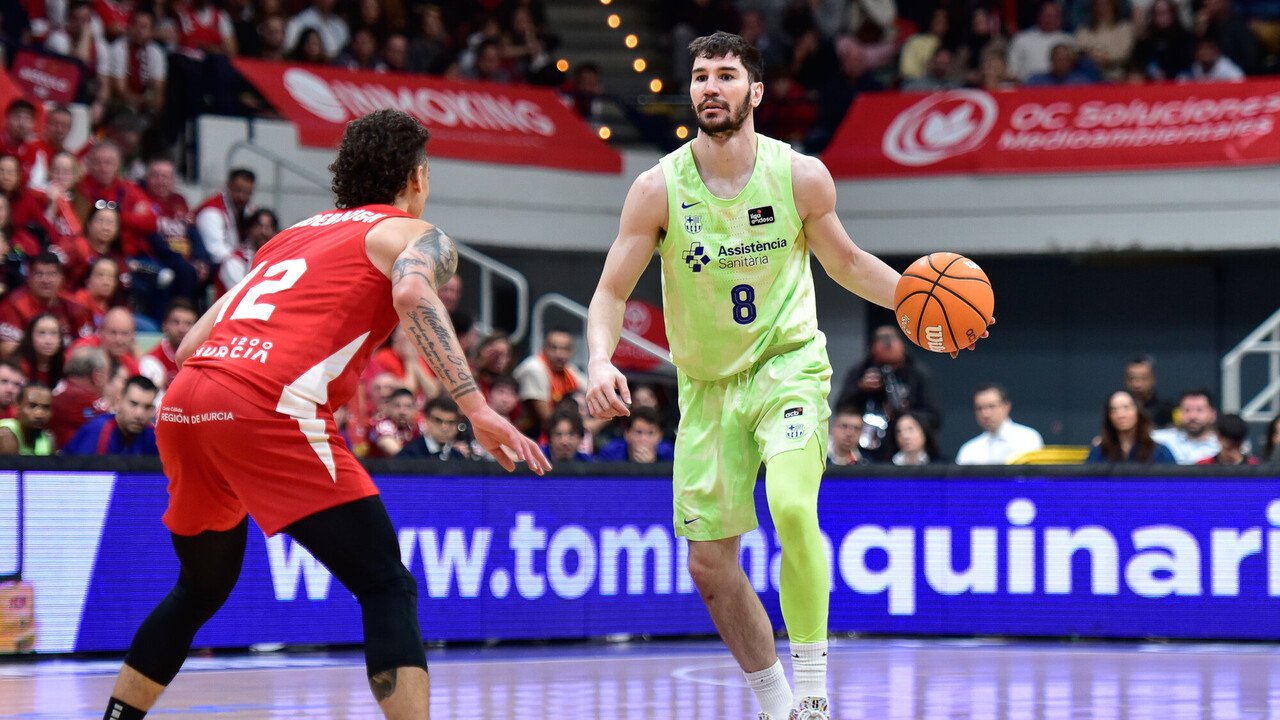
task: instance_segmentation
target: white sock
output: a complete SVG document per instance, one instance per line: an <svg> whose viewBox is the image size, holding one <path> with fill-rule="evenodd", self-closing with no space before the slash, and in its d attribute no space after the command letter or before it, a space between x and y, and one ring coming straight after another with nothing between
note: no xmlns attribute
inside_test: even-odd
<svg viewBox="0 0 1280 720"><path fill-rule="evenodd" d="M755 694L762 709L776 720L786 720L792 708L793 696L780 660L776 660L773 665L763 670L744 674L749 685Z"/></svg>
<svg viewBox="0 0 1280 720"><path fill-rule="evenodd" d="M813 696L827 698L827 664L828 642L823 641L812 643L790 643L795 685L795 697L800 698Z"/></svg>

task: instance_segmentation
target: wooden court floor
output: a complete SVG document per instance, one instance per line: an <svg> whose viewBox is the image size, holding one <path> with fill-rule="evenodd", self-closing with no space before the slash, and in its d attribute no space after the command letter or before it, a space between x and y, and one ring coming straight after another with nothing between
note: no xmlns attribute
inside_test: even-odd
<svg viewBox="0 0 1280 720"><path fill-rule="evenodd" d="M893 720L991 719L996 720L1163 720L1280 718L1280 645L1255 645L1001 643L981 641L842 640L834 643L831 654L831 692L835 718ZM659 642L606 645L430 650L434 719L609 720L755 720L754 703L729 655L711 642ZM149 717L192 719L371 719L379 717L368 690L359 653L263 654L192 659ZM59 720L100 718L118 661L55 660L0 662L0 718Z"/></svg>

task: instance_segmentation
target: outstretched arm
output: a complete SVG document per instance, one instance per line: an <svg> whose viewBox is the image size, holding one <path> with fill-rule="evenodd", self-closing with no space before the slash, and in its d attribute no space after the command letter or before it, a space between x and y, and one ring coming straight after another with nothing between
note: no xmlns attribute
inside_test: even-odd
<svg viewBox="0 0 1280 720"><path fill-rule="evenodd" d="M818 159L793 153L793 192L804 226L804 230L811 249L827 273L843 287L869 301L886 308L891 308L894 292L901 275L878 258L858 247L845 230L836 213L836 193L834 183L827 169Z"/></svg>
<svg viewBox="0 0 1280 720"><path fill-rule="evenodd" d="M660 168L656 167L640 175L630 189L621 214L619 233L609 251L601 277L589 307L587 326L587 340L589 352L587 407L593 416L602 419L629 415L630 394L625 378L612 364L611 359L619 341L626 302L656 249L658 238L665 226L667 202L665 184Z"/></svg>
<svg viewBox="0 0 1280 720"><path fill-rule="evenodd" d="M404 331L427 360L446 391L458 402L460 410L470 419L478 441L508 470L514 469L514 462L504 449L508 449L538 474L550 469L550 465L535 444L489 407L478 388L437 289L454 274L457 264L457 249L452 239L435 227L428 226L405 247L393 263L390 274L394 304Z"/></svg>

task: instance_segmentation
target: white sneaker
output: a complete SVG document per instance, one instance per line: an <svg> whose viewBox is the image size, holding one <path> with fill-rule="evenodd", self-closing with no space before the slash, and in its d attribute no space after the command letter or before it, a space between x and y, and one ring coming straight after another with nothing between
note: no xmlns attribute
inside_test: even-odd
<svg viewBox="0 0 1280 720"><path fill-rule="evenodd" d="M802 699L790 712L789 720L830 720L827 698L810 696Z"/></svg>

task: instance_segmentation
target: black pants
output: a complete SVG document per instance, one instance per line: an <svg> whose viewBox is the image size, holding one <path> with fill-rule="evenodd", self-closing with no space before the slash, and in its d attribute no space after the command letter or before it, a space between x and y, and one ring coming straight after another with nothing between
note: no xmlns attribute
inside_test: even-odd
<svg viewBox="0 0 1280 720"><path fill-rule="evenodd" d="M361 604L365 642L366 665L369 676L398 667L427 667L417 615L417 591L415 579L402 564L396 534L379 496L372 496L316 513L289 526L284 530L327 567ZM248 518L229 531L208 531L195 536L171 535L181 568L176 586L142 623L125 658L126 664L156 682L168 686L184 662L196 632L221 607L238 580L246 545Z"/></svg>

